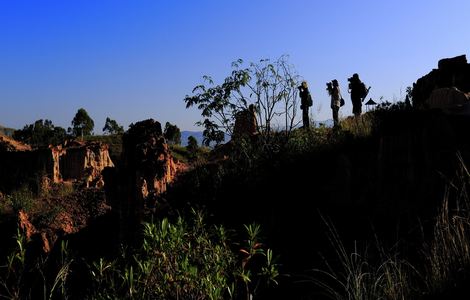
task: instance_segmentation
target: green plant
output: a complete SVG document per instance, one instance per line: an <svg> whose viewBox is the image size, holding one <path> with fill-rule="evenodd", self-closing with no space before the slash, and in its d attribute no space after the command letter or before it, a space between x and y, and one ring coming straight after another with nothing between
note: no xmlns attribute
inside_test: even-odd
<svg viewBox="0 0 470 300"><path fill-rule="evenodd" d="M260 294L268 288L277 284L278 268L271 249L266 248L259 240L260 226L256 224L245 226L248 236L239 250L242 257L238 262L236 256L232 251L227 231L221 226L207 226L203 213L192 210L191 222L187 222L180 216L174 223L167 219L143 224L143 245L134 251L122 250L121 256L109 262L102 258L90 264L89 268L93 283L89 295L91 299L113 299L118 298L139 299L241 299Z"/></svg>
<svg viewBox="0 0 470 300"><path fill-rule="evenodd" d="M43 254L31 257L27 250L29 242L24 232L19 227L15 236L15 246L7 257L4 265L0 266L0 298L5 299L39 299L39 294L42 294L42 299L67 299L68 297L66 286L68 276L71 272L70 268L73 261L70 257L68 247L68 243L64 241L61 242L60 255L59 261L55 264L51 264L51 258L50 254ZM42 290L34 285L35 279L42 278ZM54 266L55 273L49 269ZM48 276L46 276L46 270L48 270Z"/></svg>
<svg viewBox="0 0 470 300"><path fill-rule="evenodd" d="M204 218L201 213L193 212L193 223L186 223L182 218L178 218L175 223L171 223L167 218L157 222L143 223L143 242L142 247L133 253L124 252L121 259L110 262L101 259L90 266L90 270L94 284L92 298L119 298L124 297L134 299L156 298L161 299L219 299L224 298L227 292L230 275L234 267L235 258L229 247L224 230L220 227L208 229L204 222Z"/></svg>
<svg viewBox="0 0 470 300"><path fill-rule="evenodd" d="M244 295L246 299L251 299L253 295L257 295L262 290L278 284L277 280L279 275L278 266L275 262L272 250L265 247L265 245L261 243L260 236L261 228L259 224L254 223L249 225L244 225L248 237L245 241L244 245L239 250L243 257L240 267L236 274L238 278L242 281L244 288ZM232 295L236 293L231 292Z"/></svg>
<svg viewBox="0 0 470 300"><path fill-rule="evenodd" d="M19 210L23 210L26 212L30 212L34 205L34 196L27 186L24 186L9 195L6 196L7 202L8 200L10 204L11 202L11 206L16 214Z"/></svg>
<svg viewBox="0 0 470 300"><path fill-rule="evenodd" d="M0 296L6 299L20 299L23 295L27 295L28 291L24 287L23 280L27 271L26 266L26 236L18 227L17 233L14 237L17 245L7 257L6 264L1 266L2 270L0 280L1 289L0 292Z"/></svg>
<svg viewBox="0 0 470 300"><path fill-rule="evenodd" d="M60 256L59 261L56 267L56 271L55 275L52 275L52 281L53 282L49 283L49 278L45 275L44 271L50 258L48 255L44 258L40 259L36 267L38 271L41 275L43 279L43 297L48 300L55 299L67 299L69 295L68 296L67 286L66 286L69 274L71 273L71 265L74 261L69 253L68 241L61 241L60 250ZM58 298L54 298L55 295Z"/></svg>

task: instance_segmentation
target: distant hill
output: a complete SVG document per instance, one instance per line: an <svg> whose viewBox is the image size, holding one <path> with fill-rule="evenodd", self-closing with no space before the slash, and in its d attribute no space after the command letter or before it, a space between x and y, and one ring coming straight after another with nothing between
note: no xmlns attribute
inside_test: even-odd
<svg viewBox="0 0 470 300"><path fill-rule="evenodd" d="M14 131L16 130L14 129L5 127L1 125L0 126L0 134L7 135L5 136L10 136L10 137L12 136Z"/></svg>

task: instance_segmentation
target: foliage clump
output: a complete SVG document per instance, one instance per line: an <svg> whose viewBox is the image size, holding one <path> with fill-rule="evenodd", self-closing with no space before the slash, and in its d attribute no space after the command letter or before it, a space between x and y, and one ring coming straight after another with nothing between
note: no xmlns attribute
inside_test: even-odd
<svg viewBox="0 0 470 300"><path fill-rule="evenodd" d="M88 112L83 108L80 108L75 115L71 123L72 125L71 131L72 131L73 136L78 137L82 137L91 135L93 131L94 127L94 123L93 119L89 116Z"/></svg>
<svg viewBox="0 0 470 300"><path fill-rule="evenodd" d="M22 129L14 131L13 136L14 139L30 145L36 148L43 147L47 147L50 145L57 145L63 143L67 136L66 130L64 128L54 125L51 120L46 119L44 120L41 119L36 121L32 124L26 125Z"/></svg>

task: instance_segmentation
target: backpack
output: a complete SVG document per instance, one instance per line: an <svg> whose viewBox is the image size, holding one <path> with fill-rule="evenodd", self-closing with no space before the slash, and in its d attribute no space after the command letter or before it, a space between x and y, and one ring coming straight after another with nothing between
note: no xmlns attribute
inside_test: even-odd
<svg viewBox="0 0 470 300"><path fill-rule="evenodd" d="M367 96L367 89L364 83L362 82L360 82L359 87L359 94L361 98L363 98Z"/></svg>
<svg viewBox="0 0 470 300"><path fill-rule="evenodd" d="M309 92L307 99L307 106L311 107L313 104L313 102L311 94Z"/></svg>

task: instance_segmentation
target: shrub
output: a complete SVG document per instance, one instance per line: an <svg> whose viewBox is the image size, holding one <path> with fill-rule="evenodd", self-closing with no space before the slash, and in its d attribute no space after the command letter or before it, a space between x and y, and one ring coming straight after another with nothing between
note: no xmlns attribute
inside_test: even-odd
<svg viewBox="0 0 470 300"><path fill-rule="evenodd" d="M230 275L235 267L235 257L231 251L228 244L225 230L221 227L206 228L201 214L195 213L193 223L188 223L179 217L175 223L171 223L168 219L164 219L159 222L144 223L142 247L133 253L123 252L123 258L108 262L101 259L90 266L94 286L92 291L92 298L118 298L125 297L139 299L222 299L228 292Z"/></svg>
<svg viewBox="0 0 470 300"><path fill-rule="evenodd" d="M173 223L166 218L158 222L143 223L143 245L135 251L123 251L121 257L112 261L101 259L92 263L89 267L92 278L93 285L90 291L92 299L114 299L119 298L142 299L222 299L248 297L259 293L277 283L278 270L271 250L264 247L258 236L260 229L259 225L252 225L246 226L248 237L244 244L238 249L241 254L240 261L232 250L227 231L221 226L209 226L205 224L203 214L193 211L192 222L186 222L180 217Z"/></svg>
<svg viewBox="0 0 470 300"><path fill-rule="evenodd" d="M20 210L24 210L25 212L29 212L33 208L34 202L34 195L25 185L18 190L15 191L9 195L6 196L6 197L15 213L16 213Z"/></svg>

